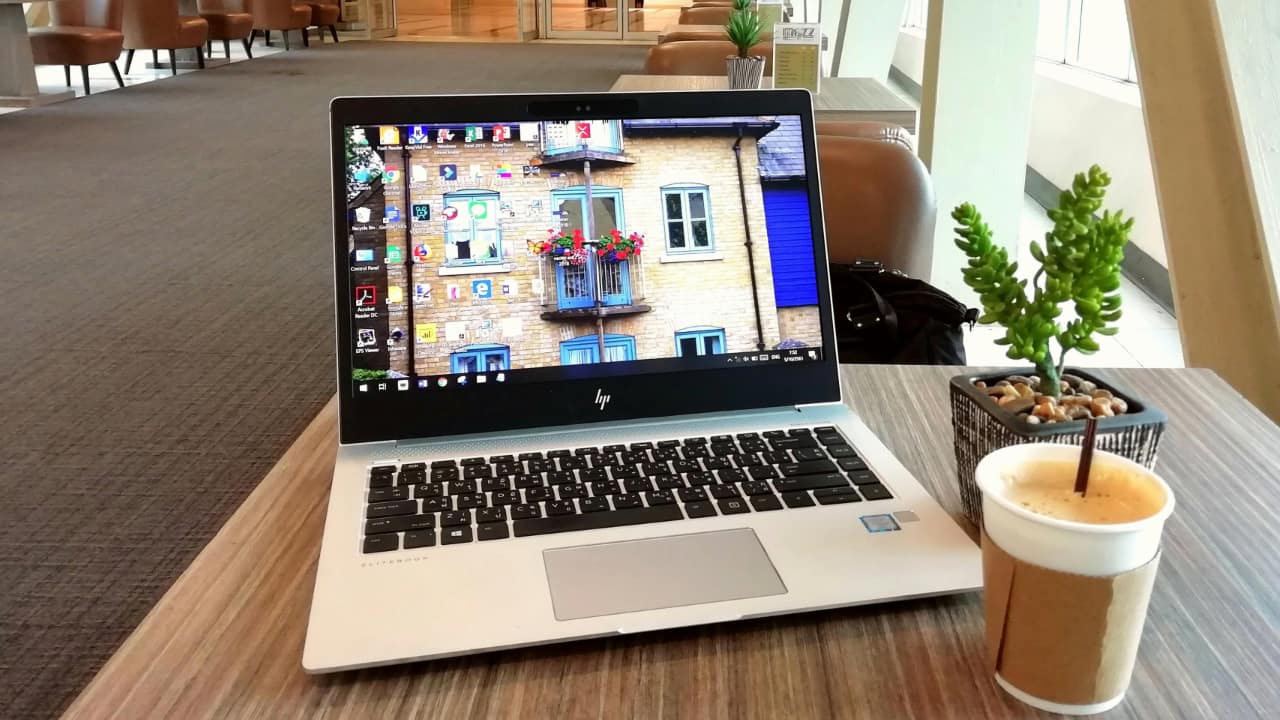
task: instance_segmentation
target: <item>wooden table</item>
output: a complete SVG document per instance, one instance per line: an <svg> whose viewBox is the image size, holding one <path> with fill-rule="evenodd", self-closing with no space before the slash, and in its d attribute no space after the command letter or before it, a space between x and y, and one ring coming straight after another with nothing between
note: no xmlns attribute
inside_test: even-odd
<svg viewBox="0 0 1280 720"><path fill-rule="evenodd" d="M903 127L912 133L916 132L917 110L883 83L871 78L822 78L819 92L814 98L815 117L819 120L871 120L891 123ZM627 74L619 77L612 87L612 91L719 90L728 88L726 76L662 75L634 75ZM772 78L766 76L761 87L772 88Z"/></svg>
<svg viewBox="0 0 1280 720"><path fill-rule="evenodd" d="M336 441L336 404L328 405L66 712L71 718L388 718L411 717L558 718L614 717L767 718L957 718L1043 716L1002 693L983 670L983 615L978 594L660 632L324 676L304 675L300 661ZM1280 705L1280 627L1280 430L1208 370L1127 370L1107 372L1166 411L1171 419L1157 467L1178 495L1132 687L1111 718L1251 718L1272 715ZM844 370L846 398L954 517L960 518L945 382L955 368L850 366ZM413 597L393 597L369 612L402 612L412 632Z"/></svg>
<svg viewBox="0 0 1280 720"><path fill-rule="evenodd" d="M0 0L0 107L28 107L66 100L74 97L74 91L50 93L40 93L35 73L35 69L22 2L26 0Z"/></svg>

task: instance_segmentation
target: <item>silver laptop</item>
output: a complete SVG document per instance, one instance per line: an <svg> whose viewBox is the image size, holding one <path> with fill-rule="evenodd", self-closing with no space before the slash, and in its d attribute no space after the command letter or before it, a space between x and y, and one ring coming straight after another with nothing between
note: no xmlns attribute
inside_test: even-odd
<svg viewBox="0 0 1280 720"><path fill-rule="evenodd" d="M343 98L331 103L340 439L303 659L307 671L327 672L539 644L974 590L981 585L979 550L841 399L810 100L805 91L699 93Z"/></svg>

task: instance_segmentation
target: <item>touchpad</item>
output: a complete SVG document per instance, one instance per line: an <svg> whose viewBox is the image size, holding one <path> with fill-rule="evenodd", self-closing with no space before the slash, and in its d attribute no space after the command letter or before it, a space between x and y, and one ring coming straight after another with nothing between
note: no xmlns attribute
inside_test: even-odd
<svg viewBox="0 0 1280 720"><path fill-rule="evenodd" d="M545 550L544 558L556 619L566 620L773 595L786 593L785 587L753 530L745 528L649 539Z"/></svg>

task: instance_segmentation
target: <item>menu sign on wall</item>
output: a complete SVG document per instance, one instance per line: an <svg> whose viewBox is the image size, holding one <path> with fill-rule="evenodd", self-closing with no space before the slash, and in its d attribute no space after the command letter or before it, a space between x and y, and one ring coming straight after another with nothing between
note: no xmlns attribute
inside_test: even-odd
<svg viewBox="0 0 1280 720"><path fill-rule="evenodd" d="M819 91L819 82L821 74L820 52L821 42L820 24L775 24L773 28L774 56L773 64L775 88L806 88L816 95Z"/></svg>
<svg viewBox="0 0 1280 720"><path fill-rule="evenodd" d="M782 0L758 0L756 4L756 11L761 22L761 27L766 28L774 27L776 24L784 22L784 16Z"/></svg>

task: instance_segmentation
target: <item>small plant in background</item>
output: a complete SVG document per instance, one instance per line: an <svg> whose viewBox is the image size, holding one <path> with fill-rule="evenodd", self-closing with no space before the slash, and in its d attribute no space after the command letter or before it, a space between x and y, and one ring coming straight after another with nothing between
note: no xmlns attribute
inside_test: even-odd
<svg viewBox="0 0 1280 720"><path fill-rule="evenodd" d="M1088 354L1100 349L1094 335L1114 335L1119 329L1112 324L1121 318L1120 265L1133 223L1120 212L1103 211L1100 217L1095 214L1101 209L1110 177L1096 164L1085 173L1076 174L1071 189L1061 193L1058 207L1047 212L1055 227L1045 235L1044 244L1033 242L1029 252L1041 265L1030 282L1017 279L1018 264L1009 260L1007 251L992 242L990 230L975 207L965 202L951 213L958 225L956 245L969 256L968 267L963 270L964 281L979 295L983 310L979 323L999 323L1006 332L996 343L1008 347L1007 357L1033 362L1041 381L1033 384L1037 393L1059 401L1066 355L1073 350ZM1077 318L1063 325L1058 320L1065 304L1072 303Z"/></svg>
<svg viewBox="0 0 1280 720"><path fill-rule="evenodd" d="M758 43L763 30L762 24L758 14L751 10L751 0L734 0L732 12L725 26L725 33L730 42L734 44L737 50L737 58L748 58L751 48Z"/></svg>

